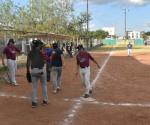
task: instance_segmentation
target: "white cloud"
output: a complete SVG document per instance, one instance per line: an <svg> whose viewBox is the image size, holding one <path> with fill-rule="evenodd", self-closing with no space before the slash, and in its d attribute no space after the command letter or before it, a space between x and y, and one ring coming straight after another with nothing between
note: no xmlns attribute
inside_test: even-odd
<svg viewBox="0 0 150 125"><path fill-rule="evenodd" d="M150 0L90 0L88 1L94 4L105 4L112 3L123 4L124 6L124 4L128 5L141 6L145 5L150 4ZM85 1L86 3L86 0L82 0Z"/></svg>
<svg viewBox="0 0 150 125"><path fill-rule="evenodd" d="M144 4L144 0L130 0L128 1L134 4L138 4L140 5Z"/></svg>
<svg viewBox="0 0 150 125"><path fill-rule="evenodd" d="M150 28L150 22L147 22L142 26Z"/></svg>

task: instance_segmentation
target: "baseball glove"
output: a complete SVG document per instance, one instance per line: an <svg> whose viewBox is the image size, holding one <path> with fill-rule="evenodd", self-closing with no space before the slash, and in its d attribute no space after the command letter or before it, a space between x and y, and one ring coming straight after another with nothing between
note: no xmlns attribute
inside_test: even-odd
<svg viewBox="0 0 150 125"><path fill-rule="evenodd" d="M30 84L32 81L30 72L27 72L26 75L27 80Z"/></svg>

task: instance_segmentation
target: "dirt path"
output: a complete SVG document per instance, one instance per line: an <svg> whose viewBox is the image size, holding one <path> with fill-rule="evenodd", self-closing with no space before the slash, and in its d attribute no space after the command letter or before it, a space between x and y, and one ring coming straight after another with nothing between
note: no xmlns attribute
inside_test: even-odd
<svg viewBox="0 0 150 125"><path fill-rule="evenodd" d="M62 83L62 91L56 95L51 93L52 86L48 82L48 92L50 104L44 108L41 104L41 94L40 83L38 89L38 107L34 109L31 108L31 85L26 82L25 75L25 69L19 69L17 75L17 80L20 86L15 87L5 84L0 86L0 121L0 125L60 125L125 125L148 125L150 122L150 89L149 85L150 77L149 78L150 70L150 55L146 54L140 55L133 55L132 57L128 57L123 53L121 54L117 52L111 56L101 75L97 80L92 97L96 101L88 101L78 100L84 92L83 87L80 82L79 77L75 77L76 63L74 58L66 60L66 66L63 72ZM109 53L91 53L102 66L108 57ZM94 79L98 73L96 66L92 62L91 78ZM81 101L83 101L81 106L78 110L74 111L74 116L68 116L72 113L69 112L76 103L76 107L81 104ZM64 121L69 117L72 119L71 122Z"/></svg>

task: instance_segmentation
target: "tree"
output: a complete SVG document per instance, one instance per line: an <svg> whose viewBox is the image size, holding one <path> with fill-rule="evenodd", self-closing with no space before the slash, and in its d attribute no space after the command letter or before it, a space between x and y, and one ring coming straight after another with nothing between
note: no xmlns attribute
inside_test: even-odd
<svg viewBox="0 0 150 125"><path fill-rule="evenodd" d="M86 29L87 17L86 13L80 13L80 15L76 17L77 16L72 15L72 20L70 21L69 22L67 26L67 31L70 35L71 34L82 36L85 36L86 34ZM88 19L91 20L91 17L89 13Z"/></svg>
<svg viewBox="0 0 150 125"><path fill-rule="evenodd" d="M38 32L38 30L43 30L49 32L51 31L59 33L59 32L63 32L67 26L66 25L68 21L69 17L72 12L72 2L69 0L56 0L58 1L52 0L38 0L38 3L37 0L32 0L32 6L30 6L31 16L31 24L36 27L34 27ZM45 28L43 29L42 29L42 25Z"/></svg>
<svg viewBox="0 0 150 125"><path fill-rule="evenodd" d="M90 38L99 39L103 39L107 37L108 36L108 32L106 32L102 30L96 30L98 31L93 31L89 32L89 34Z"/></svg>
<svg viewBox="0 0 150 125"><path fill-rule="evenodd" d="M31 29L30 20L30 14L29 9L28 11L26 7L18 7L17 5L16 15L14 28L18 30L29 31Z"/></svg>
<svg viewBox="0 0 150 125"><path fill-rule="evenodd" d="M16 29L20 30L24 30L42 32L49 32L62 33L67 32L67 25L70 20L70 17L73 11L73 2L69 0L30 0L30 2L28 6L22 6L16 5L11 1L13 0L3 0L5 1L1 1L0 8L0 25L10 26Z"/></svg>
<svg viewBox="0 0 150 125"><path fill-rule="evenodd" d="M146 34L144 35L150 36L150 32L147 32L143 34Z"/></svg>
<svg viewBox="0 0 150 125"><path fill-rule="evenodd" d="M0 18L1 16L0 21L0 25L5 26L12 26L14 24L15 12L14 5L12 1L10 0L4 0L6 1L2 1L0 5Z"/></svg>
<svg viewBox="0 0 150 125"><path fill-rule="evenodd" d="M148 38L149 35L150 37L150 32L145 32L142 34L142 38L145 40L149 39Z"/></svg>

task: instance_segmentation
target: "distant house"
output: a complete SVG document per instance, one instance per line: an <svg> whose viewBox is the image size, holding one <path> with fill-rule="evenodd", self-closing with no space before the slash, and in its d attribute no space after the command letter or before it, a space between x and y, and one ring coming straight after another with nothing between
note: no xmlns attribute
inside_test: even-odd
<svg viewBox="0 0 150 125"><path fill-rule="evenodd" d="M101 29L104 30L106 33L107 31L109 36L107 37L111 38L116 35L115 32L115 27L105 27Z"/></svg>
<svg viewBox="0 0 150 125"><path fill-rule="evenodd" d="M141 32L137 31L127 31L127 38L130 39L134 40L135 39L140 39L141 37Z"/></svg>

